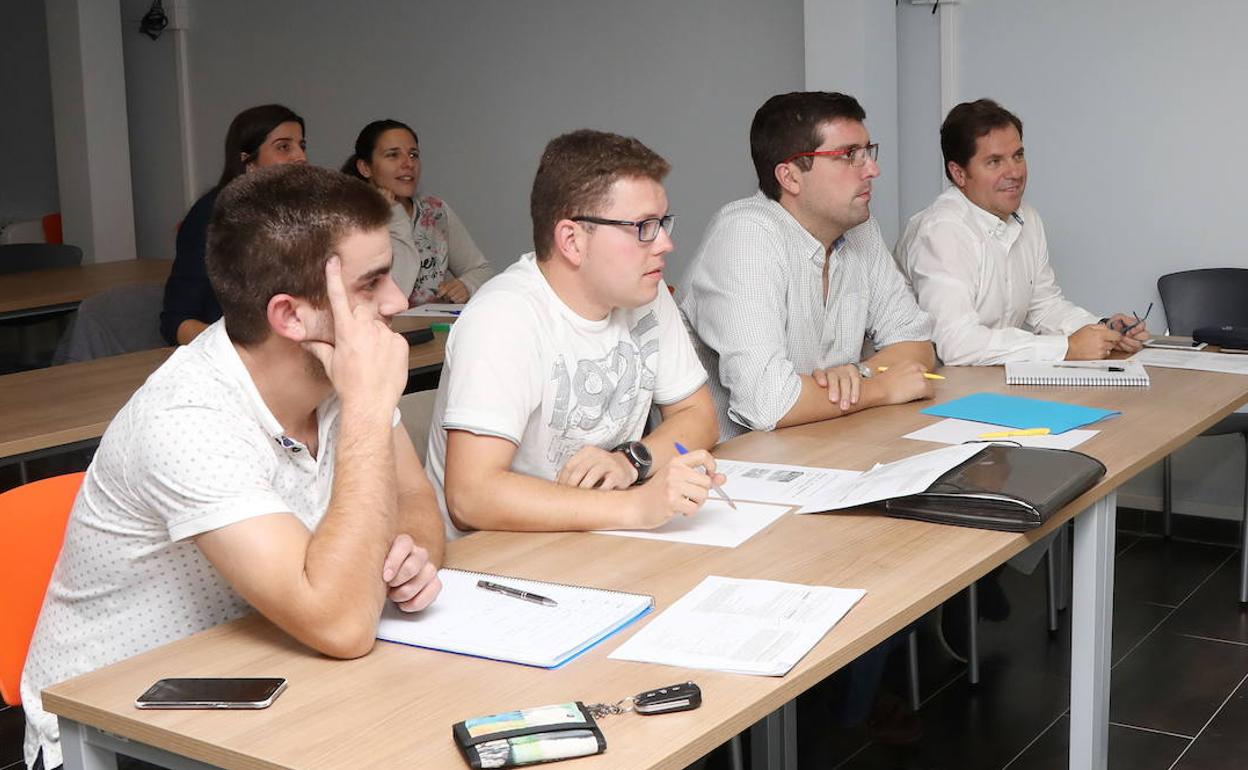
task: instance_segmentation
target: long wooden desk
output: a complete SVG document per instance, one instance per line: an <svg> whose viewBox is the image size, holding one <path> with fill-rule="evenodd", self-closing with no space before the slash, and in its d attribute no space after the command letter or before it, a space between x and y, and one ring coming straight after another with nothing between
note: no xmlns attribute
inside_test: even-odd
<svg viewBox="0 0 1248 770"><path fill-rule="evenodd" d="M1124 415L1096 425L1100 435L1079 447L1107 464L1106 478L1040 529L1023 536L889 519L865 509L832 515L787 515L737 549L726 549L576 533L535 534L479 533L449 544L447 562L452 566L653 593L660 612L709 574L866 588L866 598L783 678L751 677L608 660L607 656L633 629L605 642L560 670L547 671L381 643L365 658L340 663L309 652L259 617L244 618L47 689L44 706L60 715L67 770L102 767L116 750L171 767L282 768L391 767L464 768L450 737L450 724L466 717L566 700L605 701L688 677L703 686L704 705L695 711L658 717L614 716L601 721L609 745L605 755L576 761L576 768L680 768L753 724L756 756L772 767L794 767L792 699L1076 515L1073 631L1071 768L1106 768L1115 489L1248 400L1248 377L1152 369L1152 389L1011 388L1008 392L1120 409ZM933 447L898 437L933 421L912 405L881 408L843 419L735 439L717 451L725 457L862 469ZM132 700L159 676L286 676L291 682L287 692L266 712L149 712L133 709ZM937 402L977 391L1004 391L1001 368L951 370L937 389Z"/></svg>
<svg viewBox="0 0 1248 770"><path fill-rule="evenodd" d="M163 283L168 277L173 260L131 260L90 264L78 266L0 275L0 320L58 313L74 309L83 300L92 295L120 285L144 283Z"/></svg>
<svg viewBox="0 0 1248 770"><path fill-rule="evenodd" d="M92 446L97 443L112 419L135 391L172 353L174 347L152 350L0 376L0 397L5 419L0 421L0 465L10 464L57 452ZM413 346L409 354L409 375L435 371L442 366L446 334L437 331L433 341ZM395 321L394 325L399 331L427 327L431 319L403 318Z"/></svg>

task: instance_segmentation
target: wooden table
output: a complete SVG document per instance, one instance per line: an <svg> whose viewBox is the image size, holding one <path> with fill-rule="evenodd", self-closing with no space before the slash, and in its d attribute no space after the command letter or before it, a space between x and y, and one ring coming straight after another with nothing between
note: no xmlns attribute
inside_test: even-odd
<svg viewBox="0 0 1248 770"><path fill-rule="evenodd" d="M172 354L174 347L151 350L0 376L0 404L4 405L5 420L0 420L0 466L42 456L96 445L114 416L143 382ZM439 370L443 361L446 332L436 332L433 341L413 346L409 354L409 376ZM431 319L395 319L394 326L399 331L428 326Z"/></svg>
<svg viewBox="0 0 1248 770"><path fill-rule="evenodd" d="M134 259L115 262L97 263L78 266L0 275L0 320L60 313L76 308L81 301L92 295L120 285L147 283L163 283L168 277L173 260L142 260Z"/></svg>
<svg viewBox="0 0 1248 770"><path fill-rule="evenodd" d="M1098 424L1100 434L1079 448L1107 464L1106 477L1039 530L1019 535L888 519L865 509L831 515L785 516L738 548L728 549L577 533L478 533L448 545L448 565L654 594L660 612L709 574L866 588L866 597L785 678L753 677L607 660L631 628L557 671L548 671L382 643L365 658L334 662L305 649L262 619L254 616L215 628L50 688L44 694L44 707L60 716L67 770L102 767L116 749L169 767L286 768L386 767L465 768L450 738L450 724L467 717L573 699L606 701L689 677L703 687L704 705L695 711L658 717L614 716L601 722L609 746L605 755L576 761L576 768L680 768L752 725L756 757L771 767L795 766L791 702L800 694L1073 517L1076 521L1073 624L1071 768L1106 767L1115 490L1136 473L1159 460L1248 399L1248 377L1152 369L1152 389L1011 388L1008 392L1120 409L1124 415ZM935 419L917 413L924 403L876 409L844 419L733 439L717 451L724 457L859 469L933 447L898 437ZM152 712L133 709L133 698L162 676L286 676L290 689L266 712ZM1000 368L945 370L950 379L938 385L938 402L974 391L1005 391Z"/></svg>

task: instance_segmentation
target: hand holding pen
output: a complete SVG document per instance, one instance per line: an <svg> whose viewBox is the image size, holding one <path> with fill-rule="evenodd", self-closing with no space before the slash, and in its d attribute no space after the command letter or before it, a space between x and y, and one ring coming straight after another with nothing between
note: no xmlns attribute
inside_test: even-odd
<svg viewBox="0 0 1248 770"><path fill-rule="evenodd" d="M737 508L734 501L729 497L720 484L717 484L712 480L711 488L716 491L735 511ZM688 450L680 443L676 441L675 447L680 456L688 454ZM702 470L710 475L710 471L707 471L704 466L699 466Z"/></svg>

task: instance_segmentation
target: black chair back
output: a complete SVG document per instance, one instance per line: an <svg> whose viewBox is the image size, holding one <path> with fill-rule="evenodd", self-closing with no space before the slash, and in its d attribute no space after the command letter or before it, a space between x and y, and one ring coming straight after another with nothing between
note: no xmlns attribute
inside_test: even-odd
<svg viewBox="0 0 1248 770"><path fill-rule="evenodd" d="M1157 284L1166 316L1170 335L1190 336L1195 328L1218 325L1248 326L1248 268L1211 268L1177 272L1162 276Z"/></svg>
<svg viewBox="0 0 1248 770"><path fill-rule="evenodd" d="M6 274L56 268L81 266L83 253L80 247L64 244L30 243L0 245L0 274Z"/></svg>

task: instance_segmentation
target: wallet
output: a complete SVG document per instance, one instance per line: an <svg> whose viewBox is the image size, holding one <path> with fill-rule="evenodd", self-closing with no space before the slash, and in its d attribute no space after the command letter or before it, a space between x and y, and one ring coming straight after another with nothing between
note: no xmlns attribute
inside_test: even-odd
<svg viewBox="0 0 1248 770"><path fill-rule="evenodd" d="M942 475L924 493L886 500L885 511L889 516L994 530L1021 532L1039 527L1050 517L1095 484L1106 472L1105 466L1094 458L1076 451L992 444L976 455Z"/></svg>
<svg viewBox="0 0 1248 770"><path fill-rule="evenodd" d="M581 701L511 711L468 719L453 726L453 738L470 766L474 768L500 768L520 766L602 753L606 748L606 741L594 718Z"/></svg>

